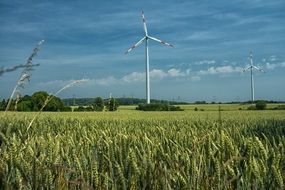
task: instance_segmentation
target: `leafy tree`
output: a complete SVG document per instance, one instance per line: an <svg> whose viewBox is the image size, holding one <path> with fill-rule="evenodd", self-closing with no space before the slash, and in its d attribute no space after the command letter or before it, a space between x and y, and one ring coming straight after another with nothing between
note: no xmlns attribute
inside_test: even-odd
<svg viewBox="0 0 285 190"><path fill-rule="evenodd" d="M254 105L249 106L247 109L250 110L256 110L256 106Z"/></svg>
<svg viewBox="0 0 285 190"><path fill-rule="evenodd" d="M26 100L22 101L22 100L18 103L17 107L17 111L34 111L32 110L33 106L32 108L32 104L31 100Z"/></svg>
<svg viewBox="0 0 285 190"><path fill-rule="evenodd" d="M94 111L93 107L91 106L86 107L82 106L80 106L74 109L75 112L87 112Z"/></svg>
<svg viewBox="0 0 285 190"><path fill-rule="evenodd" d="M33 111L39 111L42 107L44 105L45 101L49 95L48 94L47 92L43 91L38 91L40 92L36 92L32 95L31 100L32 101Z"/></svg>
<svg viewBox="0 0 285 190"><path fill-rule="evenodd" d="M102 98L100 97L96 97L94 101L93 107L94 111L103 111L104 107L104 102Z"/></svg>
<svg viewBox="0 0 285 190"><path fill-rule="evenodd" d="M262 110L266 109L267 103L266 105L266 101L260 100L258 100L255 105L255 106L257 110Z"/></svg>
<svg viewBox="0 0 285 190"><path fill-rule="evenodd" d="M22 99L19 101L27 101L27 100L31 101L31 96L27 95L24 96L20 98Z"/></svg>
<svg viewBox="0 0 285 190"><path fill-rule="evenodd" d="M89 106L85 108L85 111L94 111L93 107L91 106Z"/></svg>
<svg viewBox="0 0 285 190"><path fill-rule="evenodd" d="M184 110L179 107L180 106L175 106L167 104L161 103L152 103L148 104L139 104L137 108L136 106L136 110L149 111L182 111Z"/></svg>
<svg viewBox="0 0 285 190"><path fill-rule="evenodd" d="M205 101L195 101L195 104L207 104L207 102Z"/></svg>
<svg viewBox="0 0 285 190"><path fill-rule="evenodd" d="M31 98L32 106L32 110L35 111L39 111L42 107L49 96L50 95L46 92L44 91L41 91L34 93ZM46 106L45 105L44 111L59 111L64 110L64 105L61 100L60 98L54 96L50 96L51 99Z"/></svg>
<svg viewBox="0 0 285 190"><path fill-rule="evenodd" d="M80 112L85 111L85 108L82 106L78 106L80 107L75 108L74 111Z"/></svg>
<svg viewBox="0 0 285 190"><path fill-rule="evenodd" d="M48 103L44 109L46 111L60 111L64 110L64 105L60 98L53 96L52 97L52 98Z"/></svg>
<svg viewBox="0 0 285 190"><path fill-rule="evenodd" d="M119 105L117 101L115 100L117 99L112 98L110 99L109 100L107 104L107 110L110 111L116 111Z"/></svg>
<svg viewBox="0 0 285 190"><path fill-rule="evenodd" d="M1 111L5 110L6 106L6 103L5 99L3 99L0 104L0 109Z"/></svg>
<svg viewBox="0 0 285 190"><path fill-rule="evenodd" d="M15 106L15 102L16 102L13 98L10 103L9 110L10 111L14 111ZM5 110L7 106L9 101L11 100L9 99L8 98L4 106L4 110Z"/></svg>
<svg viewBox="0 0 285 190"><path fill-rule="evenodd" d="M61 111L70 112L72 111L72 107L68 106L65 106L63 110Z"/></svg>

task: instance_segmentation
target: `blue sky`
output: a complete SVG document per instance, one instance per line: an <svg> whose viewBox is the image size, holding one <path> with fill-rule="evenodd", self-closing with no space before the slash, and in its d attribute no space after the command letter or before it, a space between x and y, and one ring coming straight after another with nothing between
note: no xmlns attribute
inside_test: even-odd
<svg viewBox="0 0 285 190"><path fill-rule="evenodd" d="M266 73L254 72L256 99L285 100L285 0L234 0L206 1L174 0L138 1L124 0L120 1L62 0L53 1L29 0L22 1L8 0L0 0L0 66L5 68L24 63L39 40L45 39L45 43L34 62L42 64L32 72L31 81L21 90L23 94L29 94L42 89L52 94L72 80L86 78L85 83L67 90L60 94L61 97L91 97L99 96L108 97L110 92L116 97L127 96L145 98L145 61L143 45L125 56L124 52L144 35L140 10L144 10L148 28L150 35L166 41L176 46L172 48L150 41L151 98L169 99L191 101L201 100L212 101L242 101L250 99L250 76L249 72L241 74L242 69L248 65L249 50L253 51L254 64L264 69ZM9 96L21 71L17 71L3 74L0 78L0 97L5 98Z"/></svg>

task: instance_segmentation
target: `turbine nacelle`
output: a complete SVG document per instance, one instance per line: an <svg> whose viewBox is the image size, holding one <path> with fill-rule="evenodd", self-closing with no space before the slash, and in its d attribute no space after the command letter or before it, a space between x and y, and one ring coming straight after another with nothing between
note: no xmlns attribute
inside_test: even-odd
<svg viewBox="0 0 285 190"><path fill-rule="evenodd" d="M126 54L128 53L140 45L146 40L150 40L148 39L155 41L164 45L170 46L171 47L175 47L171 44L156 38L150 36L146 36L141 39L135 44L128 49L125 53Z"/></svg>
<svg viewBox="0 0 285 190"><path fill-rule="evenodd" d="M261 68L254 65L253 64L253 54L251 50L250 52L249 58L250 60L250 66L246 67L248 68L243 69L242 73L243 72L244 72L248 70L256 69L258 71L265 73L265 71Z"/></svg>

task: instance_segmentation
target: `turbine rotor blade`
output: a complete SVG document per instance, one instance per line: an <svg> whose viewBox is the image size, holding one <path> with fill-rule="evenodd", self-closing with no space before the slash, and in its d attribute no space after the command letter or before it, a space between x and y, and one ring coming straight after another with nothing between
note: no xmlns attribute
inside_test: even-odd
<svg viewBox="0 0 285 190"><path fill-rule="evenodd" d="M252 59L253 58L253 54L251 50L250 53L249 58Z"/></svg>
<svg viewBox="0 0 285 190"><path fill-rule="evenodd" d="M147 25L146 27L146 22L143 10L142 13L142 17L144 30L145 31L145 35L148 36Z"/></svg>
<svg viewBox="0 0 285 190"><path fill-rule="evenodd" d="M242 72L244 72L250 69L252 67L250 66L244 69L243 70Z"/></svg>
<svg viewBox="0 0 285 190"><path fill-rule="evenodd" d="M144 37L140 40L134 45L128 49L125 53L126 55L128 53L140 45L146 38L147 37Z"/></svg>
<svg viewBox="0 0 285 190"><path fill-rule="evenodd" d="M150 36L147 37L155 41L168 46L173 47L175 47L173 45L158 39Z"/></svg>
<svg viewBox="0 0 285 190"><path fill-rule="evenodd" d="M261 72L266 72L264 70L258 67L254 66L252 67Z"/></svg>

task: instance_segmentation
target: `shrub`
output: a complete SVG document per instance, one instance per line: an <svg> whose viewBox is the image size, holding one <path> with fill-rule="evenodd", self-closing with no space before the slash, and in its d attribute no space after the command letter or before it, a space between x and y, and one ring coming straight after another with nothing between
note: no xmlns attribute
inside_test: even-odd
<svg viewBox="0 0 285 190"><path fill-rule="evenodd" d="M247 109L250 110L256 110L256 106L254 105L249 106Z"/></svg>
<svg viewBox="0 0 285 190"><path fill-rule="evenodd" d="M17 107L17 111L33 111L32 108L32 102L30 100L26 100L22 101L22 100L18 103Z"/></svg>
<svg viewBox="0 0 285 190"><path fill-rule="evenodd" d="M85 111L94 111L93 107L89 106L85 108Z"/></svg>
<svg viewBox="0 0 285 190"><path fill-rule="evenodd" d="M265 110L267 105L265 101L261 100L260 100L256 102L255 106L257 110Z"/></svg>
<svg viewBox="0 0 285 190"><path fill-rule="evenodd" d="M285 110L285 105L278 105L278 106L273 108L273 110Z"/></svg>
<svg viewBox="0 0 285 190"><path fill-rule="evenodd" d="M119 105L117 100L116 102L116 99L112 98L111 98L107 103L106 107L108 111L116 111Z"/></svg>
<svg viewBox="0 0 285 190"><path fill-rule="evenodd" d="M195 106L194 111L198 111L198 108L196 107Z"/></svg>
<svg viewBox="0 0 285 190"><path fill-rule="evenodd" d="M95 98L93 106L94 111L103 111L104 107L104 100L100 97L96 97L98 98Z"/></svg>
<svg viewBox="0 0 285 190"><path fill-rule="evenodd" d="M205 101L195 101L195 104L207 104L207 102Z"/></svg>
<svg viewBox="0 0 285 190"><path fill-rule="evenodd" d="M73 111L72 110L72 107L68 106L65 106L62 111L69 112Z"/></svg>
<svg viewBox="0 0 285 190"><path fill-rule="evenodd" d="M74 111L76 111L80 112L85 111L85 108L83 106L79 106L79 107L74 109Z"/></svg>
<svg viewBox="0 0 285 190"><path fill-rule="evenodd" d="M175 106L167 104L157 103L152 103L148 104L139 104L137 108L136 106L136 110L149 111L182 111L184 110L179 107L180 106Z"/></svg>

